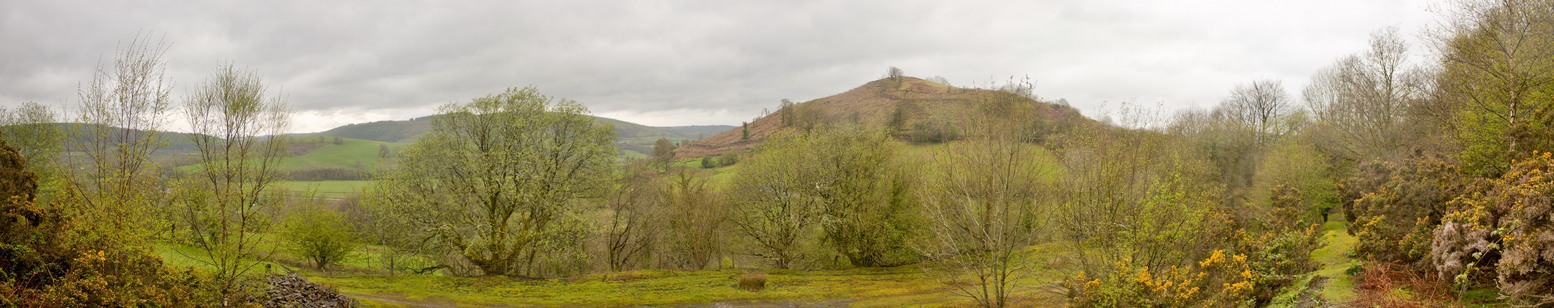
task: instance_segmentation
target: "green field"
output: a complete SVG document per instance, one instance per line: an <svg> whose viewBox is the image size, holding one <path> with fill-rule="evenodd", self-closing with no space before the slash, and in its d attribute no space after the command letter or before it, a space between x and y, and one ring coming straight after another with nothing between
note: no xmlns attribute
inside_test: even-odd
<svg viewBox="0 0 1554 308"><path fill-rule="evenodd" d="M342 144L337 145L332 143L333 138L326 138L324 143L316 149L299 156L288 157L282 161L281 168L289 170L324 168L336 168L355 169L359 166L361 170L372 171L384 166L385 160L380 158L380 146L386 146L392 152L397 152L405 148L405 144L348 138L341 138ZM299 140L312 141L305 137Z"/></svg>
<svg viewBox="0 0 1554 308"><path fill-rule="evenodd" d="M366 246L354 257L326 272L314 270L298 258L277 250L254 270L262 272L268 263L273 273L293 268L312 281L327 285L374 306L426 305L605 306L715 304L719 303L746 304L888 307L911 306L964 306L972 303L923 269L926 264L892 267L802 271L794 270L765 270L768 277L765 289L754 291L736 288L738 277L749 269L720 269L693 271L647 270L595 274L563 279L530 280L497 276L477 277L459 277L432 275L384 275L374 267L375 246ZM1013 298L1017 303L1058 302L1061 295L1048 288L1063 278L1058 270L1038 269L1019 279ZM170 266L210 270L209 266L190 258L200 253L193 247L163 243L156 246ZM1043 245L1031 248L1030 261L1041 265L1051 258L1056 245ZM259 249L269 251L277 246L268 241Z"/></svg>
<svg viewBox="0 0 1554 308"><path fill-rule="evenodd" d="M277 182L278 187L284 188L295 193L305 193L316 192L319 196L337 198L346 197L362 191L372 185L373 181L284 181L282 182Z"/></svg>

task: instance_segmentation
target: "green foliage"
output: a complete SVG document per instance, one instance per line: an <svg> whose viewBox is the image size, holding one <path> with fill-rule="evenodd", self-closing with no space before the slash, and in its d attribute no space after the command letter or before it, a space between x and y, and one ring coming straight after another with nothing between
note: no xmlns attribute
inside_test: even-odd
<svg viewBox="0 0 1554 308"><path fill-rule="evenodd" d="M700 158L700 166L705 169L709 169L717 167L714 157L710 156Z"/></svg>
<svg viewBox="0 0 1554 308"><path fill-rule="evenodd" d="M847 258L852 265L865 267L900 264L911 260L912 256L906 246L906 242L915 235L921 222L916 218L917 206L913 193L916 179L902 169L898 160L900 145L891 140L885 132L851 129L843 129L825 133L811 151L822 151L814 162L829 173L816 178L816 194L826 202L821 223L825 242L836 252Z"/></svg>
<svg viewBox="0 0 1554 308"><path fill-rule="evenodd" d="M675 161L675 144L666 138L659 138L654 144L652 151L652 159L660 168L662 172L667 172L670 164Z"/></svg>
<svg viewBox="0 0 1554 308"><path fill-rule="evenodd" d="M739 154L733 151L729 151L717 157L717 166L722 167L732 166L738 163L739 159Z"/></svg>
<svg viewBox="0 0 1554 308"><path fill-rule="evenodd" d="M1433 156L1414 156L1399 162L1370 162L1361 165L1357 174L1339 184L1346 205L1345 214L1352 223L1350 230L1359 240L1356 251L1362 258L1389 262L1412 263L1423 261L1430 249L1431 234L1447 211L1447 202L1471 190L1472 186L1454 164Z"/></svg>
<svg viewBox="0 0 1554 308"><path fill-rule="evenodd" d="M1319 224L1325 221L1333 206L1338 204L1337 186L1333 179L1331 167L1324 155L1300 137L1283 139L1269 148L1260 161L1253 179L1249 200L1270 202L1271 209L1288 211L1283 218L1275 216L1274 220L1279 221ZM1294 195L1280 195L1290 193Z"/></svg>
<svg viewBox="0 0 1554 308"><path fill-rule="evenodd" d="M798 256L801 246L811 236L812 228L823 208L824 202L814 191L819 180L817 176L826 173L817 162L816 156L822 152L817 145L817 137L786 132L768 138L763 148L747 161L733 180L731 195L733 214L731 222L744 235L755 243L757 254L771 261L778 268L788 268Z"/></svg>
<svg viewBox="0 0 1554 308"><path fill-rule="evenodd" d="M433 130L400 154L400 167L385 177L376 190L386 204L411 217L411 221L455 257L451 262L465 262L487 275L540 276L575 272L581 245L589 227L578 216L577 200L602 195L615 165L614 134L608 125L597 124L582 106L571 100L552 100L531 87L478 98L466 104L446 104L434 119Z"/></svg>
<svg viewBox="0 0 1554 308"><path fill-rule="evenodd" d="M766 145L750 159L734 179L733 198L736 210L735 225L760 245L764 254L780 268L787 268L797 257L798 248L811 238L809 227L818 222L825 243L855 266L875 266L900 263L907 254L905 243L915 225L906 174L894 172L892 159L897 153L896 144L882 132L848 129L839 129L806 134L786 133L769 138Z"/></svg>
<svg viewBox="0 0 1554 308"><path fill-rule="evenodd" d="M1542 1L1518 1L1482 3L1469 2L1460 7L1462 15L1444 24L1445 37L1441 43L1442 65L1438 78L1441 98L1457 107L1457 136L1463 147L1459 155L1465 172L1493 177L1509 169L1513 161L1526 157L1529 152L1554 150L1554 102L1554 69L1554 35L1554 4Z"/></svg>
<svg viewBox="0 0 1554 308"><path fill-rule="evenodd" d="M1313 271L1316 265L1313 261L1312 252L1322 245L1318 225L1312 224L1304 227L1295 226L1263 232L1253 232L1239 229L1234 239L1234 250L1246 256L1245 262L1254 277L1250 278L1255 288L1248 293L1249 298L1260 305L1269 303L1280 290L1290 285L1302 275Z"/></svg>
<svg viewBox="0 0 1554 308"><path fill-rule="evenodd" d="M45 106L34 102L28 102L13 110L0 109L0 139L8 140L17 151L28 160L28 169L38 176L40 185L46 188L48 184L59 177L57 165L64 133L56 123L60 121L56 112Z"/></svg>
<svg viewBox="0 0 1554 308"><path fill-rule="evenodd" d="M1235 221L1224 210L1219 186L1207 166L1184 149L1172 147L1167 139L1146 132L1114 131L1101 127L1071 132L1062 149L1062 161L1067 175L1061 184L1063 189L1055 223L1061 239L1071 244L1076 253L1084 257L1079 260L1082 270L1091 273L1110 273L1112 265L1128 258L1132 263L1157 269L1186 264L1204 258L1212 249L1223 248Z"/></svg>
<svg viewBox="0 0 1554 308"><path fill-rule="evenodd" d="M341 213L327 209L315 204L292 209L283 223L281 230L286 243L283 248L290 253L312 261L317 269L324 270L330 265L351 257L353 252L359 247L356 236Z"/></svg>
<svg viewBox="0 0 1554 308"><path fill-rule="evenodd" d="M215 284L207 278L190 272L168 271L159 258L99 237L82 237L80 233L92 231L77 224L78 220L65 209L72 207L62 203L79 202L68 198L55 200L47 205L36 205L30 195L36 192L36 185L19 154L4 142L0 142L0 251L0 306L191 306L218 301L213 288L201 288ZM245 298L239 297L233 303L239 303Z"/></svg>

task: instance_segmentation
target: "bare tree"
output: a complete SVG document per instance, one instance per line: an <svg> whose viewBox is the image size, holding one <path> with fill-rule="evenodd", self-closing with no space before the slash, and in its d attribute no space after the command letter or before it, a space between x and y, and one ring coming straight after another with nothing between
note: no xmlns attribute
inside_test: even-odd
<svg viewBox="0 0 1554 308"><path fill-rule="evenodd" d="M661 246L666 250L659 254L664 266L673 268L693 270L703 269L724 251L726 232L724 228L730 212L729 206L723 203L723 198L710 187L705 180L682 170L681 172L667 178L667 182L660 186L659 199L664 211L661 215L664 235L660 236Z"/></svg>
<svg viewBox="0 0 1554 308"><path fill-rule="evenodd" d="M190 125L196 155L203 165L180 185L183 192L176 201L181 220L190 232L189 238L206 255L196 258L215 268L215 273L223 291L234 291L236 280L256 266L263 234L269 224L269 214L264 210L282 201L283 196L275 193L272 185L283 178L279 166L285 154L285 138L277 137L290 125L284 101L277 97L267 95L265 86L257 74L227 64L218 67L213 76L186 98L183 112Z"/></svg>
<svg viewBox="0 0 1554 308"><path fill-rule="evenodd" d="M921 252L937 260L929 270L960 294L972 298L985 307L1007 306L1009 293L1018 288L1017 281L1036 270L1024 254L1025 248L1038 243L1046 227L1047 208L1053 200L1051 187L1041 179L1052 175L1054 164L1040 160L1037 146L1023 143L1017 128L1024 116L1015 114L1019 109L998 108L997 104L987 104L989 113L966 129L975 137L961 143L955 143L933 154L937 175L928 177L938 179L932 188L921 191L924 208L933 236Z"/></svg>
<svg viewBox="0 0 1554 308"><path fill-rule="evenodd" d="M1274 119L1288 111L1289 105L1288 97L1281 83L1275 80L1258 80L1250 83L1236 86L1232 91L1231 96L1222 103L1226 112L1234 118L1253 128L1255 135L1254 139L1259 144L1265 144L1268 140L1268 136L1274 124Z"/></svg>
<svg viewBox="0 0 1554 308"><path fill-rule="evenodd" d="M653 250L655 242L662 229L656 223L659 219L659 199L656 195L660 185L650 167L638 163L627 167L618 186L609 196L606 201L611 213L610 218L604 226L606 251L610 270L615 271L625 270L643 263L646 258Z"/></svg>
<svg viewBox="0 0 1554 308"><path fill-rule="evenodd" d="M1387 156L1402 146L1402 134L1398 132L1406 118L1408 109L1422 99L1428 85L1425 73L1407 64L1408 51L1406 44L1399 36L1396 28L1385 28L1372 34L1368 51L1338 59L1333 65L1319 71L1302 93L1315 118L1322 123L1333 127L1335 153L1354 160Z"/></svg>
<svg viewBox="0 0 1554 308"><path fill-rule="evenodd" d="M67 151L83 153L82 159L67 159L66 182L80 194L84 218L95 223L89 225L105 229L93 234L114 241L132 244L144 241L153 229L149 215L154 204L160 203L161 190L153 188L161 182L153 155L166 145L158 131L169 118L171 82L165 75L165 62L162 58L169 46L164 43L151 44L149 37L142 35L121 48L112 66L99 65L92 81L77 91L80 104L79 125L69 131L65 144Z"/></svg>

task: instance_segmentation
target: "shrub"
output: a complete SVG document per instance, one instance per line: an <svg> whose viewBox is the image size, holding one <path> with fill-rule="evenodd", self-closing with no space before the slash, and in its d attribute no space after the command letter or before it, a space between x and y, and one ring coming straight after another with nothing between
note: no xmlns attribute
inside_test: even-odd
<svg viewBox="0 0 1554 308"><path fill-rule="evenodd" d="M1497 285L1501 293L1509 297L1516 303L1535 305L1548 305L1554 302L1554 161L1549 153L1545 152L1517 163L1496 182L1494 190L1487 194L1487 200L1506 212L1499 224L1503 243L1501 257L1496 267Z"/></svg>
<svg viewBox="0 0 1554 308"><path fill-rule="evenodd" d="M1354 219L1350 230L1358 239L1355 251L1364 258L1389 262L1412 263L1426 261L1434 231L1447 211L1447 202L1472 189L1470 177L1461 173L1455 164L1434 156L1414 156L1397 163L1385 162L1373 162L1362 165L1358 174L1340 184L1346 203L1346 216Z"/></svg>
<svg viewBox="0 0 1554 308"><path fill-rule="evenodd" d="M1177 267L1153 270L1146 266L1137 266L1129 258L1114 264L1111 272L1099 277L1091 278L1082 272L1077 276L1065 282L1071 305L1083 307L1213 307L1236 306L1247 302L1255 288L1255 275L1247 264L1248 256L1240 254L1230 255L1221 250L1215 250L1205 259L1191 266Z"/></svg>
<svg viewBox="0 0 1554 308"><path fill-rule="evenodd" d="M739 158L737 153L733 152L727 152L718 157L718 166L731 166L737 164Z"/></svg>
<svg viewBox="0 0 1554 308"><path fill-rule="evenodd" d="M741 289L748 291L759 291L764 289L768 278L767 274L760 272L754 272L743 272L739 277L738 286Z"/></svg>
<svg viewBox="0 0 1554 308"><path fill-rule="evenodd" d="M340 213L316 205L307 206L292 213L284 223L283 232L287 240L284 250L313 262L317 269L324 270L328 265L336 263L350 256L358 245L355 236Z"/></svg>
<svg viewBox="0 0 1554 308"><path fill-rule="evenodd" d="M1515 164L1499 178L1489 181L1485 190L1464 196L1451 203L1453 211L1445 217L1443 225L1435 231L1431 251L1431 260L1440 280L1456 284L1464 290L1473 285L1488 282L1491 273L1500 292L1517 304L1544 305L1554 302L1554 173L1554 160L1549 153L1534 153L1531 157Z"/></svg>
<svg viewBox="0 0 1554 308"><path fill-rule="evenodd" d="M1269 303L1280 290L1293 282L1301 275L1308 273L1315 268L1310 253L1322 244L1318 225L1312 224L1302 228L1292 228L1253 233L1242 230L1238 232L1235 250L1245 253L1247 266L1255 276L1251 280L1255 288L1249 293L1259 306Z"/></svg>

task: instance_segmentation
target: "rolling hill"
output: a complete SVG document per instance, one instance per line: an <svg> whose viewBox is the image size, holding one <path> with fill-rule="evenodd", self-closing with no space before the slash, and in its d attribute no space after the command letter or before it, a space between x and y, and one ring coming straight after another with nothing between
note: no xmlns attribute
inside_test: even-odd
<svg viewBox="0 0 1554 308"><path fill-rule="evenodd" d="M676 141L695 140L734 128L726 125L709 125L658 127L644 125L608 118L594 117L597 122L613 125L618 134L617 148L625 155L632 155L650 153L652 145L657 139L664 138ZM338 137L392 143L410 143L431 129L433 116L429 116L400 121L381 121L346 125L317 133L294 135L300 137L317 136Z"/></svg>
<svg viewBox="0 0 1554 308"><path fill-rule="evenodd" d="M796 104L786 113L795 118L784 123L782 110L763 116L748 124L748 139L744 130L737 127L677 148L676 157L702 157L749 149L782 130L817 126L821 127L848 124L887 128L895 132L898 139L922 143L940 142L956 138L960 124L986 112L983 107L992 102L1010 102L1033 111L1029 129L1054 131L1078 121L1092 121L1071 107L1039 101L1030 97L1004 91L954 87L912 77L902 77L898 79L880 79L841 93Z"/></svg>

